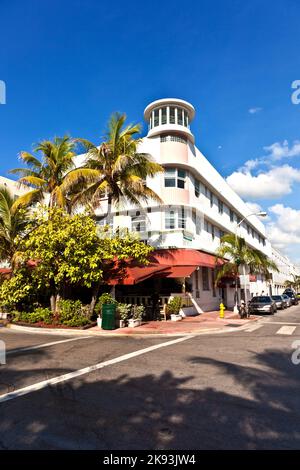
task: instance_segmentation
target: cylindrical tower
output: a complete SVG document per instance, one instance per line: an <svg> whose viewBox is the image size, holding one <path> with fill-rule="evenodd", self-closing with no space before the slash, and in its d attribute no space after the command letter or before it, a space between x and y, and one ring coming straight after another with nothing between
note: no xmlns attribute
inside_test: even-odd
<svg viewBox="0 0 300 470"><path fill-rule="evenodd" d="M148 133L147 137L152 137L152 136L168 134L181 136L181 135L188 139L194 144L194 137L190 130L190 124L194 117L195 113L194 107L189 103L183 100L174 98L166 98L164 99L156 100L147 106L144 111L144 117L148 124Z"/></svg>

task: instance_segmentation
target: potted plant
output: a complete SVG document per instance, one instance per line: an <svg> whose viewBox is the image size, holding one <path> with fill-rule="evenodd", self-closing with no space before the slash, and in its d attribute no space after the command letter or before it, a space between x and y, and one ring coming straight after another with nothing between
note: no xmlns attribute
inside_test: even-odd
<svg viewBox="0 0 300 470"><path fill-rule="evenodd" d="M117 311L119 326L121 328L126 327L128 321L131 315L132 305L130 304L123 304L119 303L117 307Z"/></svg>
<svg viewBox="0 0 300 470"><path fill-rule="evenodd" d="M128 324L129 327L137 327L141 325L143 316L145 312L145 308L143 305L137 306L136 304L133 308L133 314L132 318L129 319Z"/></svg>
<svg viewBox="0 0 300 470"><path fill-rule="evenodd" d="M180 297L174 297L172 298L171 298L168 304L168 312L170 313L172 322L173 321L178 321L182 320L182 316L180 315L179 314L181 306L182 300Z"/></svg>

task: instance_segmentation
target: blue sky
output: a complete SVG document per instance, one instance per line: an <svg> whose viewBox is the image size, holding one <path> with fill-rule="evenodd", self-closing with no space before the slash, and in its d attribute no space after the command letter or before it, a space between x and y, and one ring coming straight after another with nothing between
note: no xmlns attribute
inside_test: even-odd
<svg viewBox="0 0 300 470"><path fill-rule="evenodd" d="M193 127L198 147L246 201L257 204L269 211L268 230L274 243L300 264L300 154L300 107L291 103L291 82L300 78L299 29L300 5L298 0L224 0L166 1L137 2L82 0L26 0L0 0L1 27L0 32L0 80L5 80L7 87L7 105L0 105L0 149L1 175L7 175L7 170L17 165L17 155L20 150L30 150L33 142L67 133L95 140L102 135L107 119L112 111L125 111L130 121L141 121L144 107L152 100L170 96L180 97L193 103L197 112Z"/></svg>

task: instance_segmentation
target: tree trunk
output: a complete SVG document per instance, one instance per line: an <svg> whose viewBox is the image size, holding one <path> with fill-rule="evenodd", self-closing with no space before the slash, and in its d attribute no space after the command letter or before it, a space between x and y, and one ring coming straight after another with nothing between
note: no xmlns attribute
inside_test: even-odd
<svg viewBox="0 0 300 470"><path fill-rule="evenodd" d="M100 289L100 283L98 283L93 290L92 298L90 304L90 315L92 315L94 311L96 303L97 303L98 294Z"/></svg>
<svg viewBox="0 0 300 470"><path fill-rule="evenodd" d="M55 316L56 312L56 297L53 293L50 298L50 302L51 310L54 316Z"/></svg>

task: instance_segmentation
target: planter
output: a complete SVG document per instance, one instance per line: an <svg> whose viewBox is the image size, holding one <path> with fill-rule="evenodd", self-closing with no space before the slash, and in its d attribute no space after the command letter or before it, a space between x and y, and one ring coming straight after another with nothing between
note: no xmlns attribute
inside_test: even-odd
<svg viewBox="0 0 300 470"><path fill-rule="evenodd" d="M171 314L171 321L180 321L182 320L182 316L178 314Z"/></svg>
<svg viewBox="0 0 300 470"><path fill-rule="evenodd" d="M139 319L129 319L128 324L129 327L133 328L137 327L141 325L141 320Z"/></svg>
<svg viewBox="0 0 300 470"><path fill-rule="evenodd" d="M126 327L126 320L119 320L118 325L119 328L123 328Z"/></svg>
<svg viewBox="0 0 300 470"><path fill-rule="evenodd" d="M101 328L102 324L102 318L98 316L97 319L97 326Z"/></svg>

